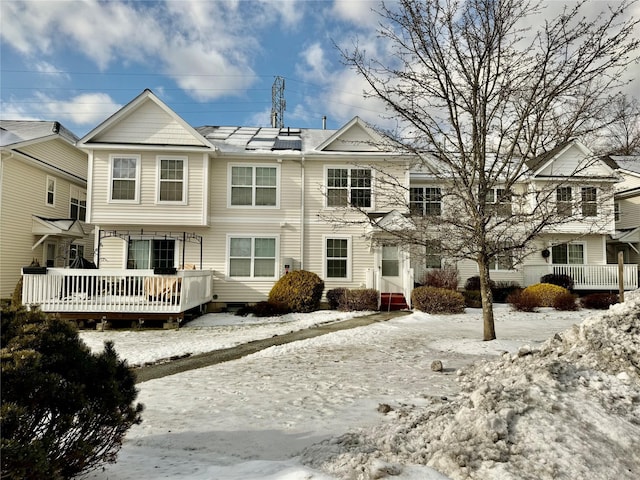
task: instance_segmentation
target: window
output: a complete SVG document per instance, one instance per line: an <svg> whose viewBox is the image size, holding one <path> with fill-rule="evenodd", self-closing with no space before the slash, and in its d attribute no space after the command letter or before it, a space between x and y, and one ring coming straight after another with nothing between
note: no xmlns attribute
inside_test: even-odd
<svg viewBox="0 0 640 480"><path fill-rule="evenodd" d="M229 237L229 277L274 278L276 275L276 237Z"/></svg>
<svg viewBox="0 0 640 480"><path fill-rule="evenodd" d="M138 201L139 195L139 156L111 156L111 200L118 201Z"/></svg>
<svg viewBox="0 0 640 480"><path fill-rule="evenodd" d="M512 215L512 203L511 193L506 190L501 188L495 188L488 191L487 196L487 206L489 210L495 212L496 215L503 217L507 217Z"/></svg>
<svg viewBox="0 0 640 480"><path fill-rule="evenodd" d="M425 268L441 268L442 264L442 257L441 253L442 249L439 241L432 241L428 242L425 248Z"/></svg>
<svg viewBox="0 0 640 480"><path fill-rule="evenodd" d="M614 219L616 222L620 220L621 211L621 207L620 202L615 202L614 205Z"/></svg>
<svg viewBox="0 0 640 480"><path fill-rule="evenodd" d="M168 157L158 159L158 177L159 181L158 194L158 202L183 202L185 198L185 182L186 158Z"/></svg>
<svg viewBox="0 0 640 480"><path fill-rule="evenodd" d="M350 243L348 238L326 238L325 240L326 278L339 278L346 279L350 277L349 264L349 257Z"/></svg>
<svg viewBox="0 0 640 480"><path fill-rule="evenodd" d="M567 217L572 215L572 187L558 187L556 190L556 210L558 215L563 217Z"/></svg>
<svg viewBox="0 0 640 480"><path fill-rule="evenodd" d="M46 204L50 206L55 206L55 199L56 179L53 177L47 176L46 183L47 187L46 194Z"/></svg>
<svg viewBox="0 0 640 480"><path fill-rule="evenodd" d="M326 176L327 194L327 207L346 207L350 205L354 207L363 208L370 208L372 205L372 194L371 185L372 175L370 169L347 168L328 168Z"/></svg>
<svg viewBox="0 0 640 480"><path fill-rule="evenodd" d="M570 243L568 244L563 244L552 246L552 263L557 264L584 264L584 244Z"/></svg>
<svg viewBox="0 0 640 480"><path fill-rule="evenodd" d="M583 187L581 190L581 201L582 215L585 217L590 217L597 216L597 189L594 187Z"/></svg>
<svg viewBox="0 0 640 480"><path fill-rule="evenodd" d="M68 265L72 265L75 260L79 258L84 258L84 254L85 246L83 245L76 244L71 244L69 247Z"/></svg>
<svg viewBox="0 0 640 480"><path fill-rule="evenodd" d="M175 240L161 239L146 240L136 239L130 239L128 246L128 252L127 269L134 269L170 268L174 267L175 255Z"/></svg>
<svg viewBox="0 0 640 480"><path fill-rule="evenodd" d="M72 185L70 189L70 218L77 220L86 221L86 209L87 195L86 190L80 188Z"/></svg>
<svg viewBox="0 0 640 480"><path fill-rule="evenodd" d="M277 167L273 166L231 166L231 183L230 204L233 206L261 206L272 207L277 206L278 194L278 178L279 172Z"/></svg>
<svg viewBox="0 0 640 480"><path fill-rule="evenodd" d="M437 216L441 215L441 188L425 187L411 187L410 192L410 208L412 212L421 215L432 215Z"/></svg>
<svg viewBox="0 0 640 480"><path fill-rule="evenodd" d="M394 277L399 276L399 259L398 246L384 245L382 247L382 255L381 268L383 276L389 276Z"/></svg>

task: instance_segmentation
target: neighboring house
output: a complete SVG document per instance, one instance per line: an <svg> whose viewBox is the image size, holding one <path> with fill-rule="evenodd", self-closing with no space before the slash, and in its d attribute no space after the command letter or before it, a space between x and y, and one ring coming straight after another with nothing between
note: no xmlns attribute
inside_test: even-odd
<svg viewBox="0 0 640 480"><path fill-rule="evenodd" d="M77 257L93 258L93 246L92 229L86 222L87 155L75 146L78 137L57 122L43 121L18 121L0 120L0 298L10 298L21 275L21 268L36 260L41 266L66 267Z"/></svg>
<svg viewBox="0 0 640 480"><path fill-rule="evenodd" d="M265 300L275 281L290 270L303 269L317 273L325 281L325 291L338 287L357 288L370 287L385 293L396 293L408 300L419 271L443 264L437 252L425 252L413 258L407 249L387 244L378 231L367 227L360 214L344 207L352 205L382 222L397 222L407 212L407 202L432 214L444 208L436 192L439 186L417 172L408 173L409 159L383 143L377 133L357 116L338 130L249 127L190 126L148 89L80 140L78 146L89 154L88 221L97 226L95 250L101 293L116 298L94 300L102 304L82 307L100 313L112 309L131 312L133 304L139 317L148 312L179 312L208 301L221 307ZM613 206L598 211L593 205L599 194L619 179L605 162L597 162L557 195L560 202L573 198L572 208L583 208L584 216L602 218L600 230L592 233L579 220L544 234L538 241L539 250L519 270L512 270L508 261L496 263L493 278L527 284L538 282L542 274L557 271L582 274L583 288L605 288L585 268L606 271L606 237L614 231ZM536 160L532 166L531 184L548 182L569 171L591 152L577 142L571 142ZM376 172L381 168L406 182L400 205L397 193L380 187ZM459 263L462 281L478 272L471 262ZM61 302L51 302L43 308L61 309ZM72 301L62 306L70 312Z"/></svg>
<svg viewBox="0 0 640 480"><path fill-rule="evenodd" d="M616 185L615 204L615 231L610 238L607 251L609 263L617 263L618 252L623 252L624 263L640 263L640 156L611 156L607 158L624 180Z"/></svg>

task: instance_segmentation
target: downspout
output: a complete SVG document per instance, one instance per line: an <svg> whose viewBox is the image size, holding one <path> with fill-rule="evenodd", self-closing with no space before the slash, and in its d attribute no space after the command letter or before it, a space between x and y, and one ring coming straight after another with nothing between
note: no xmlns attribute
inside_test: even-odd
<svg viewBox="0 0 640 480"><path fill-rule="evenodd" d="M304 248L305 226L305 163L305 158L303 155L301 158L301 198L300 221L300 269L303 270L304 268Z"/></svg>

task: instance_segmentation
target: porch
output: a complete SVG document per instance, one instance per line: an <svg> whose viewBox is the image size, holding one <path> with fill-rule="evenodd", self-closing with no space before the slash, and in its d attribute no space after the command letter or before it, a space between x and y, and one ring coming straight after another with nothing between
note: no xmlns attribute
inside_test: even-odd
<svg viewBox="0 0 640 480"><path fill-rule="evenodd" d="M573 264L545 264L543 265L527 265L523 267L524 273L524 287L532 285L540 282L541 277L548 274L569 275L574 281L574 290L613 290L617 291L619 288L618 277L618 264L595 265ZM639 277L638 265L634 264L625 264L623 267L623 274L624 290L634 290L638 288L638 275Z"/></svg>
<svg viewBox="0 0 640 480"><path fill-rule="evenodd" d="M81 319L122 318L134 316L141 318L162 315L175 318L183 318L184 312L210 302L213 294L212 270L178 270L172 269L163 273L154 270L84 269L48 268L45 273L30 273L23 271L22 301L24 305L38 305L42 311Z"/></svg>

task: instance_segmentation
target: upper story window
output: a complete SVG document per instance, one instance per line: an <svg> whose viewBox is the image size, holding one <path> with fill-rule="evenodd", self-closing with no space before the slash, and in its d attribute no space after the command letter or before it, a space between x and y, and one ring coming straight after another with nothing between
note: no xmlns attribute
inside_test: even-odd
<svg viewBox="0 0 640 480"><path fill-rule="evenodd" d="M128 245L127 268L132 269L169 268L174 267L175 259L175 240L167 239L130 239Z"/></svg>
<svg viewBox="0 0 640 480"><path fill-rule="evenodd" d="M111 175L110 200L115 201L123 201L136 202L139 200L140 180L140 156L136 155L111 155Z"/></svg>
<svg viewBox="0 0 640 480"><path fill-rule="evenodd" d="M437 216L441 215L442 208L441 203L441 189L433 187L410 187L410 207L411 211L420 215L432 215Z"/></svg>
<svg viewBox="0 0 640 480"><path fill-rule="evenodd" d="M512 198L511 194L508 190L501 188L493 188L488 191L486 200L489 208L499 216L507 217L512 215Z"/></svg>
<svg viewBox="0 0 640 480"><path fill-rule="evenodd" d="M564 217L572 215L572 187L558 187L556 190L556 210L557 214Z"/></svg>
<svg viewBox="0 0 640 480"><path fill-rule="evenodd" d="M183 157L158 157L158 202L177 202L184 203L186 195L186 179L187 159Z"/></svg>
<svg viewBox="0 0 640 480"><path fill-rule="evenodd" d="M70 218L77 220L86 221L87 195L87 191L76 186L72 185L70 188Z"/></svg>
<svg viewBox="0 0 640 480"><path fill-rule="evenodd" d="M229 277L258 278L274 278L276 274L276 257L277 243L275 237L229 237Z"/></svg>
<svg viewBox="0 0 640 480"><path fill-rule="evenodd" d="M246 206L277 207L278 201L279 168L275 166L231 166L230 181L230 206Z"/></svg>
<svg viewBox="0 0 640 480"><path fill-rule="evenodd" d="M55 177L47 176L46 181L46 204L50 206L55 206L55 199L56 181Z"/></svg>
<svg viewBox="0 0 640 480"><path fill-rule="evenodd" d="M327 204L328 207L344 207L351 206L359 208L370 208L372 205L372 176L371 169L353 168L329 168L326 170Z"/></svg>
<svg viewBox="0 0 640 480"><path fill-rule="evenodd" d="M614 220L617 221L615 222L620 221L621 211L621 207L620 202L615 202L614 205Z"/></svg>
<svg viewBox="0 0 640 480"><path fill-rule="evenodd" d="M597 216L598 212L597 203L597 191L596 187L581 187L581 205L582 215L585 217L590 217Z"/></svg>

